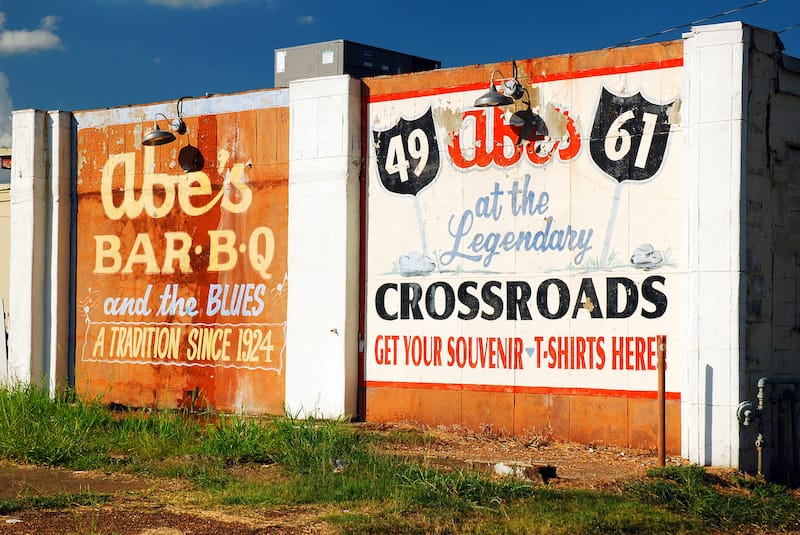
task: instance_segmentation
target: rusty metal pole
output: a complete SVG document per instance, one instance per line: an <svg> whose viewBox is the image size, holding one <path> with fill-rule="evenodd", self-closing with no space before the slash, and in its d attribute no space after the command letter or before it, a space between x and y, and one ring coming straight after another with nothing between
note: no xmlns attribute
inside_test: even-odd
<svg viewBox="0 0 800 535"><path fill-rule="evenodd" d="M665 385L666 351L666 336L661 335L657 337L657 359L658 381L658 396L657 400L658 408L658 429L657 433L658 461L658 466L665 466L666 462L666 420Z"/></svg>

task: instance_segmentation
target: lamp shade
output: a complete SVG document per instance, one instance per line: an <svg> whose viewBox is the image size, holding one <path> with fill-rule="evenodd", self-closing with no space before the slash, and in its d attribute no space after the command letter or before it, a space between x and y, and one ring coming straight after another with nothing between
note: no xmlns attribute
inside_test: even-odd
<svg viewBox="0 0 800 535"><path fill-rule="evenodd" d="M488 107L509 105L513 103L513 98L498 92L493 82L492 82L488 91L481 96L475 101L474 106L479 107Z"/></svg>
<svg viewBox="0 0 800 535"><path fill-rule="evenodd" d="M156 125L152 131L145 135L142 141L142 144L148 146L156 146L172 142L177 138L170 132L162 130Z"/></svg>

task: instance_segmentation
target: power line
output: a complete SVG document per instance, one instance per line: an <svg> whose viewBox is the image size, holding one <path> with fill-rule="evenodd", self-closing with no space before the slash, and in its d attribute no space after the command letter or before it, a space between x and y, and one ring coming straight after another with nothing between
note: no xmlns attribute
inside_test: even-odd
<svg viewBox="0 0 800 535"><path fill-rule="evenodd" d="M799 28L797 27L800 27L800 23L794 23L796 24L791 25L784 29L777 32L775 33L780 34Z"/></svg>
<svg viewBox="0 0 800 535"><path fill-rule="evenodd" d="M609 48L619 47L624 46L672 32L695 25L704 23L720 17L732 14L767 2L769 0L759 0L736 8L730 9L718 14L696 20L692 22L669 28L621 43ZM787 31L793 27L790 27L782 31Z"/></svg>

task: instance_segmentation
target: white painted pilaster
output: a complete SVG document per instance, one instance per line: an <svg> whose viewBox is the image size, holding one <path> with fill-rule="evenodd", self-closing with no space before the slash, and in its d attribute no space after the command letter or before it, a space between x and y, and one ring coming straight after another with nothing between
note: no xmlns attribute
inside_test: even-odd
<svg viewBox="0 0 800 535"><path fill-rule="evenodd" d="M358 344L359 239L360 217L359 213L361 128L360 82L346 75L294 81L290 83L290 155L288 253L289 291L287 312L286 407L290 414L302 416L337 417L354 414L356 410Z"/></svg>
<svg viewBox="0 0 800 535"><path fill-rule="evenodd" d="M21 110L12 113L12 140L13 154L11 174L11 216L9 312L9 381L22 383L39 382L46 374L44 354L46 333L46 324L44 312L44 283L46 276L46 207L49 195L47 182L48 162L47 114L39 110Z"/></svg>
<svg viewBox="0 0 800 535"><path fill-rule="evenodd" d="M47 311L50 323L49 333L49 345L45 357L48 361L46 371L50 392L55 392L57 388L67 386L68 378L68 361L70 353L70 273L73 268L70 256L71 230L71 184L74 153L72 139L72 113L59 111L49 111L50 145L50 206L48 250L49 258L49 307Z"/></svg>
<svg viewBox="0 0 800 535"><path fill-rule="evenodd" d="M66 385L69 350L69 317L70 185L72 161L71 114L64 112L47 113L39 110L22 110L13 112L10 226L9 351L8 381L12 383L41 383L53 393L56 386Z"/></svg>
<svg viewBox="0 0 800 535"><path fill-rule="evenodd" d="M744 67L748 35L742 23L735 22L694 28L684 36L685 93L684 128L686 134L686 174L689 269L688 299L689 307L688 343L682 393L682 455L695 464L738 467L739 429L735 414L739 400L744 352L744 326L742 276L743 205L742 201L744 177L743 153Z"/></svg>

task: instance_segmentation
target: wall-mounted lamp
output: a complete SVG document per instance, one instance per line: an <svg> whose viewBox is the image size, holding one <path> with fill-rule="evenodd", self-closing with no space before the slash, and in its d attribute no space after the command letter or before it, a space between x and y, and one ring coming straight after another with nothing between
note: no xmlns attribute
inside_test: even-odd
<svg viewBox="0 0 800 535"><path fill-rule="evenodd" d="M169 143L175 140L175 135L168 131L162 130L158 127L157 118L159 115L163 117L165 121L168 121L167 117L162 113L155 113L154 126L153 130L146 134L142 140L142 144L148 146L155 146Z"/></svg>
<svg viewBox="0 0 800 535"><path fill-rule="evenodd" d="M499 73L502 77L502 73L498 70L494 70L490 78L490 83L489 90L477 99L474 104L475 107L489 107L509 105L513 103L513 99L506 95L498 92L495 85L494 78L495 73Z"/></svg>
<svg viewBox="0 0 800 535"><path fill-rule="evenodd" d="M524 88L517 78L517 67L515 61L512 60L512 64L513 72L512 77L502 82L503 94L497 91L494 81L494 74L498 73L503 76L502 72L498 70L494 70L490 78L490 85L489 90L475 101L474 106L479 107L502 106L512 104L514 100L522 97Z"/></svg>
<svg viewBox="0 0 800 535"><path fill-rule="evenodd" d="M165 121L169 121L165 114L159 112L155 114L154 123L154 129L144 136L142 143L147 146L154 146L169 143L175 140L175 135L168 131L161 130L156 122L159 115L163 117ZM170 130L182 135L186 133L187 128L182 118L182 102L184 98L190 98L184 96L179 99L176 106L177 117L170 122Z"/></svg>
<svg viewBox="0 0 800 535"><path fill-rule="evenodd" d="M204 159L202 154L198 148L189 144L181 149L178 155L178 162L181 168L187 173L203 170L204 164Z"/></svg>
<svg viewBox="0 0 800 535"><path fill-rule="evenodd" d="M186 133L186 125L182 119L182 101L186 98L190 98L192 97L182 96L178 101L176 105L177 118L172 121L171 128L174 131L182 135Z"/></svg>

